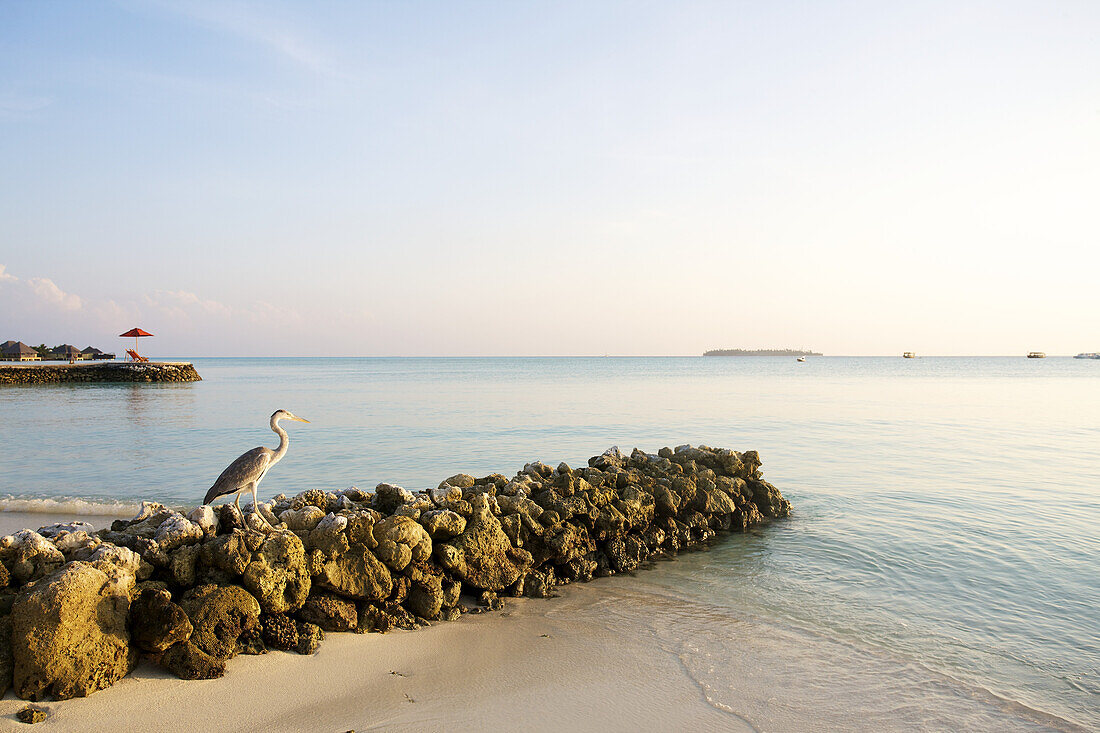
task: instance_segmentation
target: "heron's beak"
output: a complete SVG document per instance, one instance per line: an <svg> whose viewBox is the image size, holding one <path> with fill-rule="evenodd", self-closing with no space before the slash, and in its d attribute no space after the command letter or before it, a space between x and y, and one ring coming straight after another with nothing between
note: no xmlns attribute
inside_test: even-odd
<svg viewBox="0 0 1100 733"><path fill-rule="evenodd" d="M310 423L310 421L306 419L295 416L295 417L291 418L296 421L306 423Z"/></svg>

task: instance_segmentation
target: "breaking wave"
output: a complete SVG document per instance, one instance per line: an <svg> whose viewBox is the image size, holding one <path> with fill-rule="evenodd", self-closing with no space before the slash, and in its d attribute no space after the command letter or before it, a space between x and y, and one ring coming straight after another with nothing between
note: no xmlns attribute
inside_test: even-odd
<svg viewBox="0 0 1100 733"><path fill-rule="evenodd" d="M140 503L107 500L99 501L73 497L41 498L22 498L9 495L0 497L0 512L40 514L53 514L79 516L124 516L136 514L140 507Z"/></svg>

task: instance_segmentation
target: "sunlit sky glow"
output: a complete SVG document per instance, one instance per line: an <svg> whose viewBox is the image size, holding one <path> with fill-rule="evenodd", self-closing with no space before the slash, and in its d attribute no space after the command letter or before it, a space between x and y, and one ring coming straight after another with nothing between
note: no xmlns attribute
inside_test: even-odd
<svg viewBox="0 0 1100 733"><path fill-rule="evenodd" d="M0 339L122 348L118 333L137 325L158 335L149 351L174 355L467 355L696 354L713 347L810 347L832 354L1010 354L1100 349L1100 2L807 2L281 3L76 1L0 3Z"/></svg>

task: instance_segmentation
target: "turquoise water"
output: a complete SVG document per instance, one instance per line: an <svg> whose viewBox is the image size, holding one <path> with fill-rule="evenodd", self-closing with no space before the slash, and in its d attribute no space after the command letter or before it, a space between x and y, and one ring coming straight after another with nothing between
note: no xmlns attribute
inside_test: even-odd
<svg viewBox="0 0 1100 733"><path fill-rule="evenodd" d="M108 501L197 503L223 467L247 448L278 442L265 425L270 412L283 407L314 422L290 425L290 452L261 484L261 495L391 481L412 488L433 486L451 473L513 472L532 459L578 464L612 444L650 450L687 442L761 451L766 476L794 503L791 520L727 541L714 550L662 565L643 582L695 614L675 651L713 704L738 710L764 729L800 728L807 723L936 729L944 727L1100 728L1100 362L1063 358L810 358L650 358L518 359L196 359L203 382L183 385L69 385L0 388L0 469L10 509L64 497ZM738 682L749 659L738 654L769 634L787 643L757 651L778 661L767 671L817 669L822 678L769 682L796 690L794 710L761 703L768 695ZM976 715L951 705L992 706L1000 717ZM844 698L846 709L830 719L829 702ZM929 719L922 709L938 706L945 719Z"/></svg>

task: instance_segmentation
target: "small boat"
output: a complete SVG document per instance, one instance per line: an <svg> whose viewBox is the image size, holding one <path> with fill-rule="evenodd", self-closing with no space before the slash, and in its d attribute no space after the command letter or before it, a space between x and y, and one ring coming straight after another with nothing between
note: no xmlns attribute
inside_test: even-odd
<svg viewBox="0 0 1100 733"><path fill-rule="evenodd" d="M1096 352L1084 352L1073 357L1076 359L1089 359L1100 360L1100 353Z"/></svg>
<svg viewBox="0 0 1100 733"><path fill-rule="evenodd" d="M806 357L804 356L801 356L797 357L796 361L800 362L804 362L806 361Z"/></svg>
<svg viewBox="0 0 1100 733"><path fill-rule="evenodd" d="M1031 359L1035 359L1046 358L1045 352L1033 351L1027 353L1027 358Z"/></svg>
<svg viewBox="0 0 1100 733"><path fill-rule="evenodd" d="M903 353L903 358L911 359L912 358L916 358L916 356L915 352L910 352L908 351Z"/></svg>

